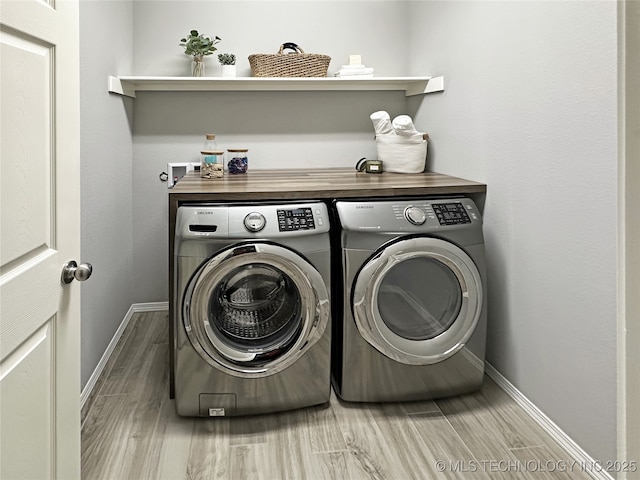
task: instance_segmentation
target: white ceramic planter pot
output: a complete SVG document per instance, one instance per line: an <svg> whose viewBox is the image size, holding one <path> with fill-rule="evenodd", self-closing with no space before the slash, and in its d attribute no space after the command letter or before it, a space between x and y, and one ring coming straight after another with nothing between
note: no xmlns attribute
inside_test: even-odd
<svg viewBox="0 0 640 480"><path fill-rule="evenodd" d="M222 77L236 77L236 65L222 65Z"/></svg>

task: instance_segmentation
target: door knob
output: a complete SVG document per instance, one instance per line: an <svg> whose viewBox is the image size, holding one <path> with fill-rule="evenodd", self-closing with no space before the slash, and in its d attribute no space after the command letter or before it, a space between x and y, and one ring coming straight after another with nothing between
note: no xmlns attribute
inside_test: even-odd
<svg viewBox="0 0 640 480"><path fill-rule="evenodd" d="M85 281L91 276L92 272L92 265L88 263L78 265L75 260L71 260L63 267L62 272L61 279L64 284L69 284L75 279L79 281Z"/></svg>

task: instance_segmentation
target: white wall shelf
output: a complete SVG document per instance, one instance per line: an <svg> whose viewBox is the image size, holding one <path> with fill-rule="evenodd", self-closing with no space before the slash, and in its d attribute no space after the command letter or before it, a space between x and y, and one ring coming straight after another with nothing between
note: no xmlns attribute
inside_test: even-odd
<svg viewBox="0 0 640 480"><path fill-rule="evenodd" d="M353 78L326 77L322 78L306 78L222 77L166 77L144 76L108 76L108 90L112 93L135 98L137 91L368 91L404 91L406 96L411 96L444 91L444 80L443 76L433 77L377 77L361 79Z"/></svg>

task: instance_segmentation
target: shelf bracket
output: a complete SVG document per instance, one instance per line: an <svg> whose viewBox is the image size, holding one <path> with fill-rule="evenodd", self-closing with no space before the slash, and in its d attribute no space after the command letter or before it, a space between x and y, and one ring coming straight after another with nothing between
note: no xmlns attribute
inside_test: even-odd
<svg viewBox="0 0 640 480"><path fill-rule="evenodd" d="M122 81L119 77L109 76L108 79L108 92L112 93L133 98L136 98L135 92L135 88L130 83L126 81Z"/></svg>
<svg viewBox="0 0 640 480"><path fill-rule="evenodd" d="M410 96L432 93L444 91L444 76L437 76L429 79L425 82L410 84L406 86L406 90L405 95Z"/></svg>

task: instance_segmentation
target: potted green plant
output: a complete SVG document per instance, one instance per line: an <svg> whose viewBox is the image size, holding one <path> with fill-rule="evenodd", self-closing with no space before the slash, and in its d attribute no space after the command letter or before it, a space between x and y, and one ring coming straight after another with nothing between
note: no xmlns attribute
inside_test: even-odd
<svg viewBox="0 0 640 480"><path fill-rule="evenodd" d="M189 35L180 40L180 46L184 47L185 51L185 54L192 56L192 76L197 77L205 76L204 57L212 54L218 49L214 46L222 40L216 35L213 39L209 36L200 33L196 30L191 30Z"/></svg>
<svg viewBox="0 0 640 480"><path fill-rule="evenodd" d="M236 55L228 53L223 53L218 55L218 60L222 67L222 77L236 77Z"/></svg>

